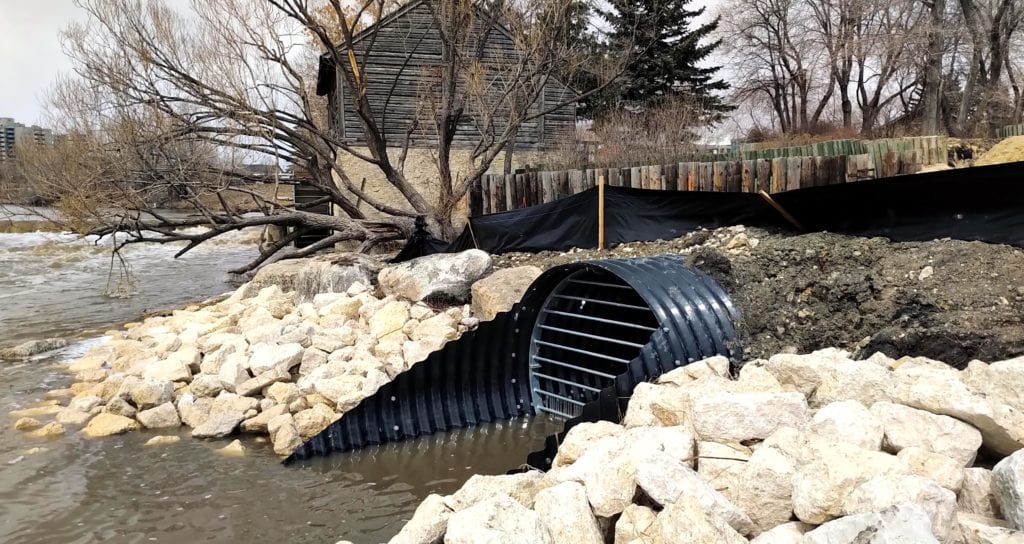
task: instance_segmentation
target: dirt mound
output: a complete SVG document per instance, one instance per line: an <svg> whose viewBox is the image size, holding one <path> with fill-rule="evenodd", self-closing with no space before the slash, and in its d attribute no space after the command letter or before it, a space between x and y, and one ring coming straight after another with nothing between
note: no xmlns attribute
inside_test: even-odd
<svg viewBox="0 0 1024 544"><path fill-rule="evenodd" d="M985 153L975 162L975 166L982 166L1024 161L1024 136L1015 136L1002 140Z"/></svg>
<svg viewBox="0 0 1024 544"><path fill-rule="evenodd" d="M730 293L743 314L741 325L746 360L781 352L809 352L825 346L841 346L864 358L879 350L893 358L906 355L925 356L962 366L973 359L993 361L1024 355L1024 252L1017 248L973 242L943 240L920 243L895 243L877 237L872 239L820 233L795 236L756 229L731 228L698 232L677 240L623 245L610 252L580 251L531 255L513 254L498 257L499 267L533 264L545 268L571 261L672 253L687 255L690 263L715 277Z"/></svg>

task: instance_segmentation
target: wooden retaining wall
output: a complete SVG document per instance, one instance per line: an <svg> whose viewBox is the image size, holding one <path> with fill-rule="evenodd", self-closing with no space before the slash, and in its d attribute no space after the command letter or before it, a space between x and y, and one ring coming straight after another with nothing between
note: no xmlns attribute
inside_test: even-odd
<svg viewBox="0 0 1024 544"><path fill-rule="evenodd" d="M602 175L607 185L660 190L734 192L757 192L761 190L774 193L808 187L829 185L919 172L921 168L918 151L910 150L902 152L887 151L880 154L878 159L872 154L806 157L787 157L709 162L684 162L675 164L622 168L576 170L553 172L530 171L506 175L500 174L486 174L470 196L470 214L475 216L523 208L554 201L595 187Z"/></svg>

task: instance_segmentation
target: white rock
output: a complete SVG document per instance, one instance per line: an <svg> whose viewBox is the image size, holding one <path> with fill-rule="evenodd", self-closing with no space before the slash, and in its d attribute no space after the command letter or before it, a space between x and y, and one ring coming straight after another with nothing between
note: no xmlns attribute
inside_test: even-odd
<svg viewBox="0 0 1024 544"><path fill-rule="evenodd" d="M227 445L217 450L219 454L231 457L239 457L244 456L247 450L237 438Z"/></svg>
<svg viewBox="0 0 1024 544"><path fill-rule="evenodd" d="M363 385L366 379L360 376L345 375L316 381L313 387L314 392L324 396L332 402L340 413L345 413L359 404L366 397L363 393Z"/></svg>
<svg viewBox="0 0 1024 544"><path fill-rule="evenodd" d="M818 436L842 441L869 450L881 450L884 433L884 428L880 420L874 416L868 408L859 402L850 400L834 402L823 407L814 415L808 428L809 432Z"/></svg>
<svg viewBox="0 0 1024 544"><path fill-rule="evenodd" d="M270 419L268 423L268 429L275 453L281 456L285 456L290 455L293 451L301 446L303 442L295 426L292 414L284 414Z"/></svg>
<svg viewBox="0 0 1024 544"><path fill-rule="evenodd" d="M902 449L896 457L905 465L908 472L934 481L943 487L956 493L960 492L964 482L965 470L962 464L958 461L941 454L934 453L918 447L910 447Z"/></svg>
<svg viewBox="0 0 1024 544"><path fill-rule="evenodd" d="M882 424L885 432L884 447L887 451L896 452L908 447L917 447L947 456L959 462L963 466L969 466L973 463L978 449L982 443L982 435L978 430L967 424L951 417L940 415L902 405L885 402L881 402L871 406L871 411Z"/></svg>
<svg viewBox="0 0 1024 544"><path fill-rule="evenodd" d="M422 321L414 328L410 337L414 341L422 342L429 346L437 346L432 349L437 349L446 342L454 339L458 337L458 322L447 314L442 313Z"/></svg>
<svg viewBox="0 0 1024 544"><path fill-rule="evenodd" d="M614 542L619 543L628 543L636 541L643 543L660 533L657 523L657 514L650 508L630 503L623 511L615 525Z"/></svg>
<svg viewBox="0 0 1024 544"><path fill-rule="evenodd" d="M496 496L506 496L515 500L524 507L533 508L535 498L544 475L536 470L516 474L494 475L474 475L454 494L446 499L446 503L454 511L460 511Z"/></svg>
<svg viewBox="0 0 1024 544"><path fill-rule="evenodd" d="M669 543L706 544L744 544L748 541L735 530L713 510L707 510L704 505L691 497L681 497L680 500L668 506L659 514L657 519L661 542Z"/></svg>
<svg viewBox="0 0 1024 544"><path fill-rule="evenodd" d="M68 405L69 409L82 412L90 412L95 408L102 405L103 401L100 397L91 395L86 395L73 398Z"/></svg>
<svg viewBox="0 0 1024 544"><path fill-rule="evenodd" d="M784 427L802 428L808 418L807 402L801 393L738 393L710 392L705 394L698 395L693 400L692 419L695 430L702 439L732 441L741 441L753 439L763 439L779 428Z"/></svg>
<svg viewBox="0 0 1024 544"><path fill-rule="evenodd" d="M167 445L176 443L180 441L180 437L171 435L172 436L165 436L161 435L159 436L155 436L149 439L144 445L147 446L156 446Z"/></svg>
<svg viewBox="0 0 1024 544"><path fill-rule="evenodd" d="M66 426L80 427L85 425L93 417L90 413L72 409L70 408L66 408L56 414L55 421L59 424Z"/></svg>
<svg viewBox="0 0 1024 544"><path fill-rule="evenodd" d="M600 525L590 508L584 486L576 482L565 482L540 491L535 498L534 509L548 530L554 542L571 542L581 544L603 544L604 540Z"/></svg>
<svg viewBox="0 0 1024 544"><path fill-rule="evenodd" d="M124 433L130 431L136 430L140 427L139 423L134 420L113 414L101 413L90 420L86 427L81 431L83 435L93 438L111 436Z"/></svg>
<svg viewBox="0 0 1024 544"><path fill-rule="evenodd" d="M750 544L804 544L804 539L803 535L814 528L814 526L800 522L789 522L777 526L767 531L762 533L752 540Z"/></svg>
<svg viewBox="0 0 1024 544"><path fill-rule="evenodd" d="M224 363L218 372L217 377L225 391L235 392L240 385L244 383L252 377L247 369L249 364L247 357L243 354L232 354Z"/></svg>
<svg viewBox="0 0 1024 544"><path fill-rule="evenodd" d="M1024 544L1024 532L1012 530L1004 521L960 512L957 517L964 544Z"/></svg>
<svg viewBox="0 0 1024 544"><path fill-rule="evenodd" d="M1001 402L989 402L983 397L973 394L961 380L955 370L942 371L930 368L910 368L904 370L901 366L894 374L897 378L894 390L896 400L902 404L937 414L946 415L970 424L981 432L984 445L997 453L1008 455L1024 446L1024 414Z"/></svg>
<svg viewBox="0 0 1024 544"><path fill-rule="evenodd" d="M993 489L993 476L990 470L983 468L966 468L964 472L963 484L958 496L958 506L960 511L991 518L1003 518L1002 513Z"/></svg>
<svg viewBox="0 0 1024 544"><path fill-rule="evenodd" d="M300 412L294 415L295 426L301 437L305 439L309 439L318 434L340 417L334 411L322 404L317 404L311 408Z"/></svg>
<svg viewBox="0 0 1024 544"><path fill-rule="evenodd" d="M553 467L567 466L575 462L585 450L598 440L610 436L615 436L625 432L625 428L620 425L607 421L599 421L597 422L585 422L576 425L569 430L564 439L559 445L557 453L552 463Z"/></svg>
<svg viewBox="0 0 1024 544"><path fill-rule="evenodd" d="M287 405L296 400L301 396L298 386L292 383L282 382L271 384L265 391L265 397L273 401L278 404L283 404Z"/></svg>
<svg viewBox="0 0 1024 544"><path fill-rule="evenodd" d="M268 427L270 420L278 416L290 413L287 405L275 405L262 411L256 416L245 420L240 424L240 428L243 432L258 433L268 433Z"/></svg>
<svg viewBox="0 0 1024 544"><path fill-rule="evenodd" d="M190 381L192 375L188 365L184 361L173 359L165 359L154 363L147 366L143 372L142 377L148 380L161 380L173 382L186 382Z"/></svg>
<svg viewBox="0 0 1024 544"><path fill-rule="evenodd" d="M753 452L750 448L738 443L722 443L706 441L700 441L698 447L697 472L715 489L720 491L737 483L736 476L742 472Z"/></svg>
<svg viewBox="0 0 1024 544"><path fill-rule="evenodd" d="M875 512L849 516L829 522L805 534L804 539L805 544L834 544L889 543L938 544L938 539L931 533L931 520L921 506L913 504L902 504Z"/></svg>
<svg viewBox="0 0 1024 544"><path fill-rule="evenodd" d="M1017 530L1024 530L1024 451L1019 451L997 463L992 472L992 488L1002 514L1011 527Z"/></svg>
<svg viewBox="0 0 1024 544"><path fill-rule="evenodd" d="M276 345L272 344L257 344L252 347L253 353L249 360L249 368L255 376L272 369L277 369L288 371L301 362L305 349L299 344Z"/></svg>
<svg viewBox="0 0 1024 544"><path fill-rule="evenodd" d="M537 513L526 508L510 497L503 495L498 495L469 508L455 513L449 518L447 531L444 538L445 544L553 544L554 541Z"/></svg>
<svg viewBox="0 0 1024 544"><path fill-rule="evenodd" d="M318 349L310 347L305 350L299 367L299 376L305 376L309 374L314 370L327 363L328 359L328 353Z"/></svg>
<svg viewBox="0 0 1024 544"><path fill-rule="evenodd" d="M444 498L436 494L431 494L419 505L409 522L405 524L399 533L389 541L389 544L421 544L438 543L442 541L448 525L448 521L453 512L445 503Z"/></svg>
<svg viewBox="0 0 1024 544"><path fill-rule="evenodd" d="M246 417L246 413L249 409L253 409L259 403L254 399L246 399L237 395L224 392L212 401L207 419L193 429L192 436L198 438L210 438L227 436L233 433L237 427ZM246 401L252 401L251 405Z"/></svg>
<svg viewBox="0 0 1024 544"><path fill-rule="evenodd" d="M899 472L901 468L896 457L882 452L866 450L842 443L838 443L817 448L809 454L805 463L797 467L793 482L793 503L795 516L804 523L821 524L842 515L842 506L848 495L858 486L876 476Z"/></svg>
<svg viewBox="0 0 1024 544"><path fill-rule="evenodd" d="M543 271L534 265L499 270L488 276L473 283L471 289L473 315L485 321L493 320L499 313L509 311L514 304L519 302L531 284Z"/></svg>
<svg viewBox="0 0 1024 544"><path fill-rule="evenodd" d="M346 347L355 345L357 338L356 332L350 327L344 326L322 330L312 338L311 346L326 353L331 353Z"/></svg>
<svg viewBox="0 0 1024 544"><path fill-rule="evenodd" d="M126 378L116 396L130 400L137 409L148 409L174 400L174 387L170 381L158 379L150 379L140 380L133 378Z"/></svg>
<svg viewBox="0 0 1024 544"><path fill-rule="evenodd" d="M190 385L190 391L198 397L214 397L223 390L223 385L221 379L216 375L202 374L195 377Z"/></svg>
<svg viewBox="0 0 1024 544"><path fill-rule="evenodd" d="M291 376L289 372L279 367L273 367L243 382L235 387L235 392L239 395L247 397L256 395L261 393L263 389L275 383L291 380Z"/></svg>
<svg viewBox="0 0 1024 544"><path fill-rule="evenodd" d="M755 527L753 534L759 534L781 524L788 522L793 516L792 483L797 467L793 460L779 450L769 447L761 447L754 451L750 458L731 485L722 491L722 494L749 516Z"/></svg>
<svg viewBox="0 0 1024 544"><path fill-rule="evenodd" d="M675 503L683 497L698 504L706 511L713 512L741 534L750 534L757 530L749 516L720 493L715 490L693 470L667 455L656 452L639 462L636 471L636 483L656 504L665 507Z"/></svg>
<svg viewBox="0 0 1024 544"><path fill-rule="evenodd" d="M778 354L771 357L765 365L766 370L773 374L782 385L787 385L806 395L811 395L823 381L824 375L839 362L849 361L849 354L843 351L830 348L805 355L787 354Z"/></svg>
<svg viewBox="0 0 1024 544"><path fill-rule="evenodd" d="M953 529L955 521L956 495L950 490L943 488L933 481L914 475L890 476L874 477L852 491L844 501L842 508L844 515L864 514L880 511L886 508L906 503L916 504L923 508L931 521L931 532L941 542L945 541Z"/></svg>
<svg viewBox="0 0 1024 544"><path fill-rule="evenodd" d="M627 428L633 427L657 425L674 426L680 425L691 426L689 396L686 389L669 385L659 385L643 382L636 385L633 393L628 401L627 411L622 423Z"/></svg>
<svg viewBox="0 0 1024 544"><path fill-rule="evenodd" d="M877 365L856 361L840 361L830 367L828 371L821 373L822 380L809 399L813 405L821 406L841 400L854 400L858 401L866 406L870 406L877 402L888 401L892 400L893 379L890 371Z"/></svg>
<svg viewBox="0 0 1024 544"><path fill-rule="evenodd" d="M169 402L153 408L138 412L136 417L143 426L149 429L156 429L175 428L181 425L178 413L173 403Z"/></svg>
<svg viewBox="0 0 1024 544"><path fill-rule="evenodd" d="M400 334L406 322L409 318L409 304L399 301L392 301L385 304L370 317L368 321L370 329L370 334L377 339L381 339L385 337L396 333Z"/></svg>

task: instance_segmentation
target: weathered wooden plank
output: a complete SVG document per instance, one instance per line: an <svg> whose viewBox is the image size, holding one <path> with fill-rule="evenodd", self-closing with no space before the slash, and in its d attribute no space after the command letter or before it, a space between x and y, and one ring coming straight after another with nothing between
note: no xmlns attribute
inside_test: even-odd
<svg viewBox="0 0 1024 544"><path fill-rule="evenodd" d="M740 187L740 192L752 192L756 184L756 178L755 161L751 160L741 160Z"/></svg>
<svg viewBox="0 0 1024 544"><path fill-rule="evenodd" d="M714 184L713 163L705 162L701 164L701 191L714 191Z"/></svg>
<svg viewBox="0 0 1024 544"><path fill-rule="evenodd" d="M630 170L630 187L635 188L643 188L642 181L642 173L641 168L637 167L631 167Z"/></svg>
<svg viewBox="0 0 1024 544"><path fill-rule="evenodd" d="M787 159L786 190L791 190L798 189L801 180L802 162L803 162L801 157L791 157Z"/></svg>
<svg viewBox="0 0 1024 544"><path fill-rule="evenodd" d="M771 176L772 172L771 161L766 159L758 159L755 161L756 177L756 181L752 189L753 193L761 190L771 191Z"/></svg>
<svg viewBox="0 0 1024 544"><path fill-rule="evenodd" d="M786 190L787 158L771 158L771 172L770 193L776 193L781 192Z"/></svg>
<svg viewBox="0 0 1024 544"><path fill-rule="evenodd" d="M508 189L508 176L502 175L496 175L494 179L496 198L495 196L496 206L496 211L499 212L507 211L509 208L507 193Z"/></svg>
<svg viewBox="0 0 1024 544"><path fill-rule="evenodd" d="M682 162L677 165L676 191L686 191L689 189L688 184L688 176L689 172L688 163Z"/></svg>
<svg viewBox="0 0 1024 544"><path fill-rule="evenodd" d="M800 187L814 187L816 184L816 162L814 157L801 157L801 164Z"/></svg>

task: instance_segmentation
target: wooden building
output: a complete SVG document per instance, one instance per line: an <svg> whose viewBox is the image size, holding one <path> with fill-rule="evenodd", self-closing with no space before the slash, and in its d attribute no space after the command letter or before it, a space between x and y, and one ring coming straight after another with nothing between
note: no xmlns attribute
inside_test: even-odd
<svg viewBox="0 0 1024 544"><path fill-rule="evenodd" d="M385 134L390 147L402 148L411 127L416 123L416 128L410 135L410 149L431 149L437 146L430 101L439 94L440 69L446 64L442 56L442 36L436 17L434 0L413 0L360 33L353 40L355 56L368 83L367 95L372 106L374 118ZM516 152L552 149L564 144L565 140L574 138L576 121L575 91L553 78L549 78L540 99L531 106L531 111L538 114L561 104L555 110L521 124L515 141ZM321 63L317 93L328 96L332 125L351 146L362 146L363 127L348 95L352 91L325 56ZM482 12L473 18L475 28L470 33L476 36L487 31L482 56L484 67L505 65L521 58L510 31L500 23L488 24L488 17ZM484 135L474 118L472 106L468 104L465 117L458 127L452 148L459 149L474 148ZM492 117L498 134L504 129L502 115ZM506 90L500 85L493 85L495 94ZM349 53L343 50L341 59Z"/></svg>

